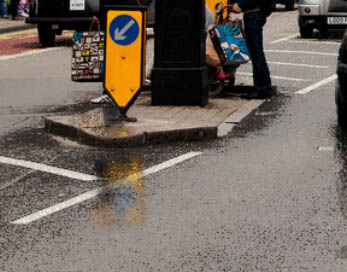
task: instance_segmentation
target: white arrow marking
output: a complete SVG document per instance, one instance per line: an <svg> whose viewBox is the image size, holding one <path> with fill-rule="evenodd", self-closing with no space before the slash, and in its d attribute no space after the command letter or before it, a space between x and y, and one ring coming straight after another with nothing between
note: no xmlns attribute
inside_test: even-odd
<svg viewBox="0 0 347 272"><path fill-rule="evenodd" d="M132 21L129 21L127 25L124 26L122 30L119 31L118 27L115 31L115 40L119 40L120 41L126 39L126 36L123 35L133 26L134 23L135 25L135 20L130 20Z"/></svg>

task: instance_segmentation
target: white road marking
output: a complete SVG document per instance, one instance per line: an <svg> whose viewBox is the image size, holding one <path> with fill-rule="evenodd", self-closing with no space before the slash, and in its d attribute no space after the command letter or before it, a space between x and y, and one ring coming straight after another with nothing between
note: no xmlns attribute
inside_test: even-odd
<svg viewBox="0 0 347 272"><path fill-rule="evenodd" d="M328 69L330 67L328 66L317 65L305 64L291 63L277 62L273 62L269 61L266 63L270 64L279 65L292 66L308 68L324 69Z"/></svg>
<svg viewBox="0 0 347 272"><path fill-rule="evenodd" d="M28 224L35 221L52 214L75 205L115 189L119 186L119 182L116 182L87 192L75 197L47 208L39 211L32 214L11 222L11 224L17 224L21 225L24 224ZM157 165L144 170L145 171L136 174L140 177L144 177L158 172L193 158L202 154L202 152L190 152L183 155L179 156Z"/></svg>
<svg viewBox="0 0 347 272"><path fill-rule="evenodd" d="M293 38L295 38L299 36L299 33L295 33L295 34L290 35L286 37L276 40L275 40L271 42L270 43L270 44L274 44L289 40Z"/></svg>
<svg viewBox="0 0 347 272"><path fill-rule="evenodd" d="M336 57L339 55L336 53L320 52L308 51L304 51L286 50L263 50L266 52L272 53L276 53L297 54L308 54L315 55L328 56L332 56Z"/></svg>
<svg viewBox="0 0 347 272"><path fill-rule="evenodd" d="M336 149L332 146L320 146L322 147L318 147L318 151L323 152L334 152L335 150Z"/></svg>
<svg viewBox="0 0 347 272"><path fill-rule="evenodd" d="M324 44L325 45L338 45L339 47L340 43L341 42L330 42L326 41L312 40L314 39L310 40L310 39L308 40L291 40L287 42L290 43L314 43L320 45Z"/></svg>
<svg viewBox="0 0 347 272"><path fill-rule="evenodd" d="M306 94L328 83L337 79L337 75L335 74L331 76L318 82L307 87L296 92L294 93L299 94Z"/></svg>
<svg viewBox="0 0 347 272"><path fill-rule="evenodd" d="M48 48L36 50L22 53L5 56L1 56L0 59L0 61L10 60L11 59L15 59L21 57L30 56L40 54L51 51L55 51L60 49L63 47L58 47L54 48Z"/></svg>
<svg viewBox="0 0 347 272"><path fill-rule="evenodd" d="M291 81L295 81L302 82L309 81L311 80L296 78L287 77L277 76L271 76L272 79L286 80ZM238 75L251 76L253 76L253 73L241 72L237 72Z"/></svg>
<svg viewBox="0 0 347 272"><path fill-rule="evenodd" d="M87 181L93 181L103 179L103 178L97 176L85 174L65 169L49 166L44 164L27 161L18 159L11 158L0 156L0 163L13 165L40 171L65 177L78 180Z"/></svg>

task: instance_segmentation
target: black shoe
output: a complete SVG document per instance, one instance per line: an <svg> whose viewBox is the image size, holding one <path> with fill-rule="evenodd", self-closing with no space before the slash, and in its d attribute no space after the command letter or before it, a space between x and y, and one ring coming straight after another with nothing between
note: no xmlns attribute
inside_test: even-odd
<svg viewBox="0 0 347 272"><path fill-rule="evenodd" d="M274 87L270 90L265 92L263 91L261 92L257 91L253 91L241 97L245 99L269 99L276 95L277 91L276 87Z"/></svg>

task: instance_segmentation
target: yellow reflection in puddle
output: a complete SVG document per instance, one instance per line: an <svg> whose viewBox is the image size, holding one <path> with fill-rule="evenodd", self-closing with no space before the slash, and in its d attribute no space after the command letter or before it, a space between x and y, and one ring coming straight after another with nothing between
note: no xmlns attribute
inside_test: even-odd
<svg viewBox="0 0 347 272"><path fill-rule="evenodd" d="M105 198L105 202L100 204L93 212L92 217L94 225L109 225L115 222L125 225L139 225L144 219L144 192L142 172L144 168L142 160L137 158L129 162L115 163L109 164L105 169L106 185L111 184L117 184L116 189L106 194Z"/></svg>

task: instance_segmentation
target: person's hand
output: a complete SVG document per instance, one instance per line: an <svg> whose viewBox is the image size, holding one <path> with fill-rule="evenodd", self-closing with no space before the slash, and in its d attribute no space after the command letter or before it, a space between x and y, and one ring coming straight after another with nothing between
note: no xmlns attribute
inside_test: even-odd
<svg viewBox="0 0 347 272"><path fill-rule="evenodd" d="M232 11L236 13L241 13L242 11L243 10L239 7L238 3L234 3L232 6Z"/></svg>

